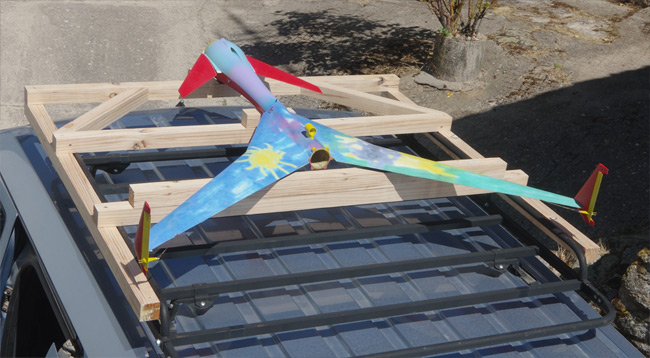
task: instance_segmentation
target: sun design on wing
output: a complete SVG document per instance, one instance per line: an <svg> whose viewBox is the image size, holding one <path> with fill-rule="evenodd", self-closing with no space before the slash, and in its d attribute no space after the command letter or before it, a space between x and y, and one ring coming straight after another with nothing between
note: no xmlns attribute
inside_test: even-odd
<svg viewBox="0 0 650 358"><path fill-rule="evenodd" d="M402 156L395 161L395 165L399 167L409 168L419 170L425 171L436 175L453 178L457 176L454 173L450 172L453 168L443 164L428 160L415 156L403 153L402 152Z"/></svg>
<svg viewBox="0 0 650 358"><path fill-rule="evenodd" d="M281 166L285 165L296 169L296 165L281 161L285 153L278 150L274 150L270 144L266 143L266 148L262 148L251 146L243 155L246 159L241 160L245 162L249 162L250 166L245 169L249 170L258 168L265 177L270 173L273 175L276 180L280 178L279 177L275 170L279 170L289 175L289 172Z"/></svg>

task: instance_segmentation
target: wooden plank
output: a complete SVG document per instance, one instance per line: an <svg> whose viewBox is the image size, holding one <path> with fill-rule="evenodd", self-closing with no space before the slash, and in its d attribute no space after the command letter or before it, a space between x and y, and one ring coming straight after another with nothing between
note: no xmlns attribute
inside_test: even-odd
<svg viewBox="0 0 650 358"><path fill-rule="evenodd" d="M547 205L543 202L539 200L521 197L522 201L527 204L540 214L540 216L550 220L556 228L569 237L575 240L584 250L586 262L590 264L597 261L600 257L600 249L598 245L571 224L565 219L559 215ZM564 245L560 240L560 244L570 251L573 251Z"/></svg>
<svg viewBox="0 0 650 358"><path fill-rule="evenodd" d="M428 181L427 185L419 184L413 184L410 180L396 179L393 174L388 174L385 180L378 180L363 190L340 190L334 185L324 190L315 191L305 188L290 188L302 194L283 197L276 197L273 191L276 185L259 192L217 215L217 217L259 214L265 213L368 204L441 197L469 195L487 193L485 190L433 181ZM137 225L141 208L133 208L127 200L122 202L103 203L96 206L95 219L99 227L106 226L112 226ZM152 222L158 222L173 210L176 206L152 206ZM349 170L341 169L333 170L338 177L333 180L346 180L350 181L359 176L357 167ZM525 185L527 177L522 171L506 171L504 179ZM300 180L313 180L313 174L308 178L300 178ZM326 201L334 196L339 198L335 201ZM358 185L368 185L367 182L362 183L354 180ZM399 184L412 184L409 188ZM361 179L369 179L362 175ZM283 187L281 191L287 191Z"/></svg>
<svg viewBox="0 0 650 358"><path fill-rule="evenodd" d="M135 88L148 88L150 100L169 100L180 99L178 91L182 81L155 81L151 82L125 82L53 85L25 86L27 99L30 104L59 104L82 103L97 103L106 101L125 90ZM320 83L330 83L369 92L380 91L385 87L393 87L400 82L396 75L362 75L360 76L328 76L300 77L308 81L316 81ZM240 94L227 86L213 81L209 82L191 94L188 98L238 97ZM272 91L277 95L290 94L300 94L299 88L285 83L268 79L268 83L273 83Z"/></svg>
<svg viewBox="0 0 650 358"><path fill-rule="evenodd" d="M233 144L244 144L249 142L255 128L246 128L239 123L229 124L125 129L76 132L58 132L54 134L54 145L58 153L65 153L72 152L77 153L101 151L148 149ZM421 133L433 132L450 128L451 118L441 112L387 116L351 117L319 119L315 121L352 136L364 136L390 134Z"/></svg>
<svg viewBox="0 0 650 358"><path fill-rule="evenodd" d="M115 121L148 101L148 90L145 88L131 88L123 91L112 98L102 103L96 107L63 126L59 131L73 131L100 130L106 127Z"/></svg>
<svg viewBox="0 0 650 358"><path fill-rule="evenodd" d="M380 74L378 75L354 75L332 76L304 76L299 78L318 86L324 83L340 86L350 89L365 92L383 92L389 89L398 88L400 79L395 74ZM268 84L270 91L276 95L298 95L302 93L299 87L269 78L264 78L264 81Z"/></svg>
<svg viewBox="0 0 650 358"><path fill-rule="evenodd" d="M544 217L551 221L558 229L576 242L583 250L587 263L594 263L600 256L600 249L598 245L541 201L534 199L520 198L526 203L536 212L532 214L516 203L506 195L499 194L500 198L507 202L521 214L556 242L571 251L559 237L538 220L539 217ZM439 135L443 137L448 143L472 158L482 158L484 157L451 131L440 131Z"/></svg>
<svg viewBox="0 0 650 358"><path fill-rule="evenodd" d="M475 159L479 158L483 158L483 155L481 154L463 140L457 135L450 130L448 131L439 131L439 135L443 137L448 143L457 148L470 157Z"/></svg>
<svg viewBox="0 0 650 358"><path fill-rule="evenodd" d="M247 215L274 212L354 205L450 196L478 194L488 192L484 190L397 174L374 171L358 168L346 168L307 172L296 172L224 211L216 216ZM99 226L117 226L137 224L142 205L145 200L152 206L152 221L156 223L206 183L208 179L175 182L132 184L130 201L97 204L95 208L95 220ZM524 173L519 171L511 172L505 171L505 162L498 158L491 158L479 161L473 160L453 161L454 165L461 168L525 184L527 179Z"/></svg>
<svg viewBox="0 0 650 358"><path fill-rule="evenodd" d="M261 115L256 109L252 108L242 109L241 119L241 123L244 128L249 128L247 129L255 128L257 127L261 118Z"/></svg>
<svg viewBox="0 0 650 358"><path fill-rule="evenodd" d="M451 117L446 113L428 108L406 103L396 100L367 93L335 85L322 83L318 85L324 94L322 94L301 88L301 94L314 98L347 106L360 110L372 113L390 115L399 114L422 113L436 113L441 116Z"/></svg>
<svg viewBox="0 0 650 358"><path fill-rule="evenodd" d="M384 93L388 98L390 98L406 103L413 105L418 105L408 97L401 92L400 92L398 88L389 88L391 89L387 89Z"/></svg>
<svg viewBox="0 0 650 358"><path fill-rule="evenodd" d="M26 117L33 128L35 133L42 144L50 149L53 139L53 134L57 129L45 108L44 105L36 104L25 104L25 113Z"/></svg>
<svg viewBox="0 0 650 358"><path fill-rule="evenodd" d="M104 102L110 99L125 90L136 88L147 88L149 93L149 100L169 100L180 99L178 91L182 81L159 81L155 82L96 83L82 84L50 85L29 86L25 86L29 104L63 104L86 103L95 103ZM191 94L189 98L235 97L240 94L224 84L219 84L215 81L211 81L206 84Z"/></svg>
<svg viewBox="0 0 650 358"><path fill-rule="evenodd" d="M25 108L28 119L58 173L64 185L70 194L79 212L94 238L107 263L114 275L128 302L139 319L143 321L158 319L159 315L160 303L157 296L136 262L133 255L115 226L99 229L94 225L92 215L94 208L100 201L75 158L73 154L56 155L52 145L45 141L54 126L41 105L33 105L28 103Z"/></svg>
<svg viewBox="0 0 650 358"><path fill-rule="evenodd" d="M152 183L138 183L129 185L129 201L132 207L142 207L145 201L154 206L176 206L183 202L191 195L204 186L212 178L197 179L177 181L167 181ZM488 158L490 159L472 160L463 160L441 161L440 163L462 169L480 173L498 178L502 178L506 170L506 164L501 158ZM321 180L330 186L332 181L328 182L328 175L337 177L337 173L331 173L334 169L330 170L306 172L313 174L318 177L324 177ZM372 179L383 176L375 176L376 172L364 170L359 170L359 175ZM291 176L286 179L293 183L296 179ZM353 190L352 185L346 184L343 188L348 187ZM295 173L300 177L310 175ZM358 180L362 181L365 179L359 178ZM315 179L309 179L310 182Z"/></svg>

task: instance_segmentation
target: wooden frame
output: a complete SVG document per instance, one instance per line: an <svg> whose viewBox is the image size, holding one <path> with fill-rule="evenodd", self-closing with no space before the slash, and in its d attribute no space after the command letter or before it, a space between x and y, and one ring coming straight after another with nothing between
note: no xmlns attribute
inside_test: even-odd
<svg viewBox="0 0 650 358"><path fill-rule="evenodd" d="M161 82L108 83L34 86L25 86L25 113L100 249L130 305L140 320L145 321L159 319L160 302L118 230L118 226L137 224L143 200L151 204L154 223L159 220L205 183L204 179L175 182L136 184L130 185L130 201L102 203L75 157L75 153L248 143L261 117L254 109L243 109L241 124L227 124L177 127L104 130L102 129L148 100L177 100L180 81ZM302 77L323 89L322 95L269 79L265 81L275 95L304 95L347 106L377 115L343 118L322 119L318 121L352 136L438 132L463 149L472 160L448 160L447 164L524 184L528 181L526 174L519 170L507 171L505 162L498 158L486 159L450 132L452 119L445 113L416 105L398 90L399 78L393 75L364 75L354 76ZM461 186L355 168L295 173L223 212L220 216L249 214L340 206L481 193L486 191ZM45 108L47 104L71 104L100 102L98 106L58 129ZM553 218L562 231L575 238L585 250L588 261L595 260L590 240L540 202L525 199L544 216ZM191 98L231 97L239 95L228 87L212 81L192 94Z"/></svg>

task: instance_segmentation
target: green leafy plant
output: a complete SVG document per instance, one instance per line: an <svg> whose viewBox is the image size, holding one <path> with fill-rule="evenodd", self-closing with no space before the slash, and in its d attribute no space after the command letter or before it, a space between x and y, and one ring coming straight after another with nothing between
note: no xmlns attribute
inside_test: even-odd
<svg viewBox="0 0 650 358"><path fill-rule="evenodd" d="M425 3L438 19L442 25L442 32L445 36L458 34L466 36L475 36L478 32L481 23L489 7L496 4L497 0L486 1L478 0L419 0Z"/></svg>

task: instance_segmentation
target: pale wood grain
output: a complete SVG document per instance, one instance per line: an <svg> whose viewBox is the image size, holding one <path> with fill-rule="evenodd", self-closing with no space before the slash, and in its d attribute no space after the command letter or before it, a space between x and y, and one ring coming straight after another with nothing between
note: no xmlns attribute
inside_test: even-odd
<svg viewBox="0 0 650 358"><path fill-rule="evenodd" d="M239 123L192 126L161 127L75 132L55 132L54 147L58 153L76 153L104 151L167 148L233 144L244 144L249 142L255 129L251 122L246 128ZM365 136L378 135L433 132L450 128L451 124L451 118L441 113L419 113L414 114L382 116L352 117L318 119L314 121L353 136Z"/></svg>
<svg viewBox="0 0 650 358"><path fill-rule="evenodd" d="M138 107L148 101L148 90L145 88L131 88L123 91L72 121L63 126L59 131L73 131L96 130L101 130Z"/></svg>
<svg viewBox="0 0 650 358"><path fill-rule="evenodd" d="M356 168L345 168L317 171L296 172L266 188L217 215L222 216L245 215L294 210L299 210L419 199L485 193L485 190L396 174ZM152 220L156 223L209 181L210 179L191 180L153 183L130 184L130 201L98 204L95 208L95 220L99 226L128 225L136 225L139 216L134 214L146 200L152 206ZM499 178L506 178L525 185L527 178L521 171L507 172L505 162L498 157L480 160L465 160L442 162L463 169Z"/></svg>
<svg viewBox="0 0 650 358"><path fill-rule="evenodd" d="M55 127L49 116L45 116L46 112L41 111L41 105L34 105L26 104L27 117L48 156L58 173L61 180L72 198L79 213L89 229L131 307L139 319L143 321L158 319L160 302L121 235L115 227L99 228L93 224L92 214L95 206L101 202L73 154L56 154L51 144L47 142L48 133Z"/></svg>

